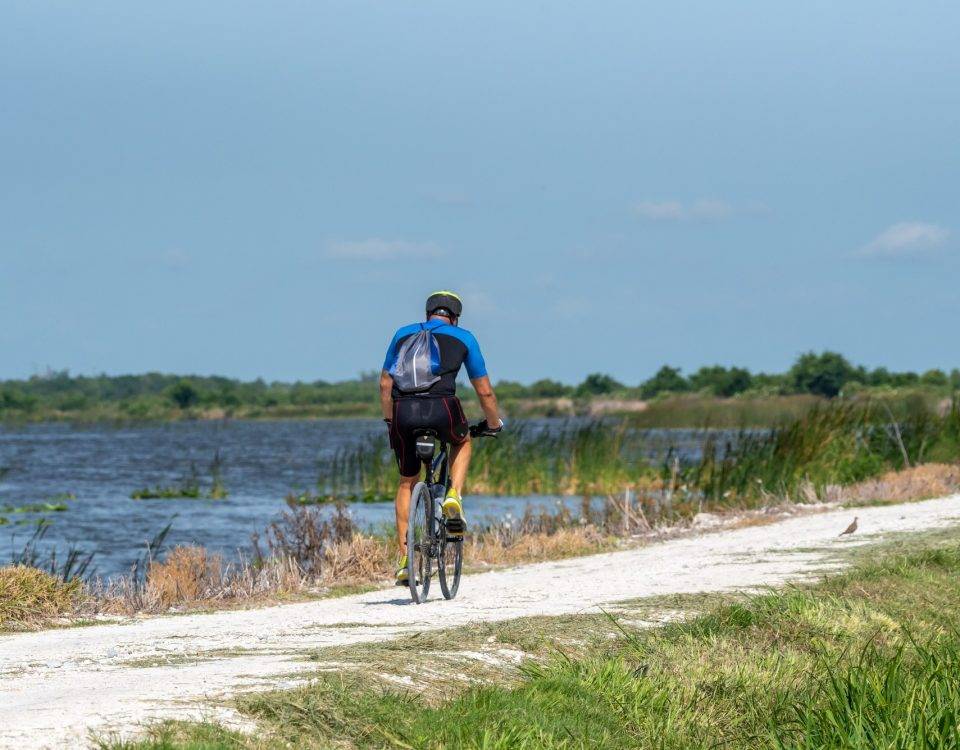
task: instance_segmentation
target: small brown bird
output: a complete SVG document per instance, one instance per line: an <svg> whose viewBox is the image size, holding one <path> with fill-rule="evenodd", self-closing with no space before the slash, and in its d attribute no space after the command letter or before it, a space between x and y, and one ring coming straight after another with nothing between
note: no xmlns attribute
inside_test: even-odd
<svg viewBox="0 0 960 750"><path fill-rule="evenodd" d="M857 530L858 526L858 520L856 516L853 521L849 525L839 536L847 535L852 534Z"/></svg>

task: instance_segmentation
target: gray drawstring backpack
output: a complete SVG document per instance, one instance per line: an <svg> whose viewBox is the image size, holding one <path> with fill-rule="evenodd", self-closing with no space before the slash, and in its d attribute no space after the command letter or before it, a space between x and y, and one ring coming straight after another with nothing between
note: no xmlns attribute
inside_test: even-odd
<svg viewBox="0 0 960 750"><path fill-rule="evenodd" d="M389 371L398 389L405 393L414 393L426 391L440 379L440 356L439 345L431 330L421 324L421 330L405 340L400 349L395 363Z"/></svg>

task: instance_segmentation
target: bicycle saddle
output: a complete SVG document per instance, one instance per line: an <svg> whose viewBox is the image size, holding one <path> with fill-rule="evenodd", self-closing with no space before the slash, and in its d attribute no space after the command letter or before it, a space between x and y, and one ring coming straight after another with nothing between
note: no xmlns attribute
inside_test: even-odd
<svg viewBox="0 0 960 750"><path fill-rule="evenodd" d="M414 431L416 455L422 460L427 461L433 458L435 450L435 440L437 437L437 431L428 429L423 429Z"/></svg>

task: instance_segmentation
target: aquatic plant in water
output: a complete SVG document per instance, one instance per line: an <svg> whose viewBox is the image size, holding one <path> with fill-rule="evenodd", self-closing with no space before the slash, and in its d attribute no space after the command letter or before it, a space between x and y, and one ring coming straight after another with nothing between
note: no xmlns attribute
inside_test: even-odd
<svg viewBox="0 0 960 750"><path fill-rule="evenodd" d="M45 502L41 503L36 503L19 506L12 506L8 505L0 508L0 512L11 514L28 513L59 512L63 512L68 510L67 504L62 502Z"/></svg>
<svg viewBox="0 0 960 750"><path fill-rule="evenodd" d="M19 551L14 553L11 558L11 564L15 566L23 566L40 569L65 582L83 578L92 571L92 563L95 552L85 552L75 547L70 547L65 555L60 559L56 548L41 551L40 546L50 525L46 519L39 519L40 522L30 538Z"/></svg>
<svg viewBox="0 0 960 750"><path fill-rule="evenodd" d="M330 505L340 502L353 503L370 503L393 502L394 494L381 493L371 490L361 493L321 494L308 490L300 492L295 491L288 494L285 499L287 505L293 507L297 506Z"/></svg>
<svg viewBox="0 0 960 750"><path fill-rule="evenodd" d="M190 474L178 485L146 487L134 491L130 494L131 499L138 500L168 499L172 500L191 499L223 500L227 498L229 493L222 477L222 460L218 448L210 465L210 489L202 490L195 464L191 463Z"/></svg>

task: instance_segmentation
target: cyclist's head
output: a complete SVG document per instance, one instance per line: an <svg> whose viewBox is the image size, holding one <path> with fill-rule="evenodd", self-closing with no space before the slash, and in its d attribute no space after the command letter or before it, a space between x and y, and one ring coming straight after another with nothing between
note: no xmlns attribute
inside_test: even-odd
<svg viewBox="0 0 960 750"><path fill-rule="evenodd" d="M462 299L455 293L448 290L442 290L433 293L429 296L426 302L426 314L428 318L432 315L441 315L449 318L455 322L460 316L462 312Z"/></svg>

